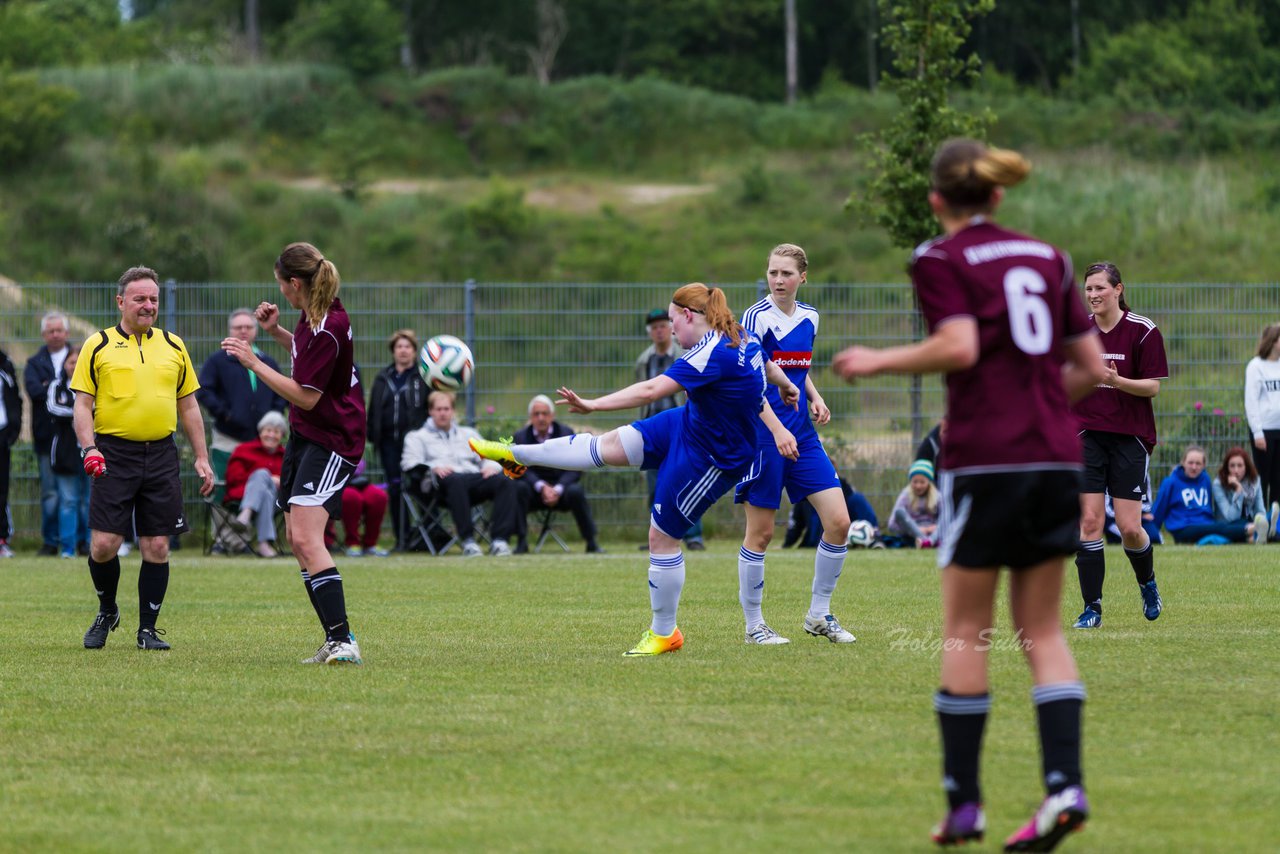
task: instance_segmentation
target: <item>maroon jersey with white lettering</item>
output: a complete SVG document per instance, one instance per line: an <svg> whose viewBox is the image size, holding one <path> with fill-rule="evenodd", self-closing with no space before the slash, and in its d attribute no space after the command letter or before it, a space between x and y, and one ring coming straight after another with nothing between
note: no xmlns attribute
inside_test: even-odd
<svg viewBox="0 0 1280 854"><path fill-rule="evenodd" d="M1169 372L1162 334L1150 319L1125 310L1120 320L1109 332L1098 329L1105 363L1113 363L1119 376L1131 379L1167 379ZM1158 441L1151 398L1136 396L1101 383L1091 395L1077 402L1073 408L1082 429L1102 431L1134 436L1144 443L1149 454Z"/></svg>
<svg viewBox="0 0 1280 854"><path fill-rule="evenodd" d="M356 460L363 456L366 439L366 419L363 392L354 364L353 336L348 316L340 300L335 297L318 329L312 330L304 310L293 333L291 377L302 386L322 392L315 407L308 411L296 406L290 406L290 424L293 432L331 451Z"/></svg>
<svg viewBox="0 0 1280 854"><path fill-rule="evenodd" d="M1081 449L1075 418L1071 415L1061 373L1065 360L1063 344L1070 339L1096 332L1074 286L1073 268L1067 255L1048 243L1011 231L978 217L954 235L940 237L917 248L912 261L912 278L930 334L949 321L967 318L977 321L980 357L972 368L947 373L947 422L941 456L948 471L962 473L1080 467Z"/></svg>

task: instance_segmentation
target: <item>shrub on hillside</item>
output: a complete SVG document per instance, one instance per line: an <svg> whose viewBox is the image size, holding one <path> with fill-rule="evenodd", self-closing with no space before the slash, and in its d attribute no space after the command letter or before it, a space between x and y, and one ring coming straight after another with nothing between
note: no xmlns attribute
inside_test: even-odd
<svg viewBox="0 0 1280 854"><path fill-rule="evenodd" d="M303 6L297 17L286 30L286 47L289 53L297 57L335 64L348 70L358 78L368 78L394 67L397 62L401 38L399 16L386 0L312 0Z"/></svg>
<svg viewBox="0 0 1280 854"><path fill-rule="evenodd" d="M0 3L0 67L23 69L111 61L127 61L154 56L156 31L145 23L132 22L127 26L122 24L117 0L43 0L43 2L18 2Z"/></svg>
<svg viewBox="0 0 1280 854"><path fill-rule="evenodd" d="M65 136L65 121L69 107L77 99L73 92L63 87L42 85L32 74L0 74L0 162L8 168L20 165L55 149Z"/></svg>
<svg viewBox="0 0 1280 854"><path fill-rule="evenodd" d="M293 64L235 67L177 64L136 67L113 66L47 69L40 72L42 82L63 86L77 92L82 100L71 119L75 129L101 135L139 117L147 118L157 134L181 143L205 143L255 132L272 132L292 137L322 128L334 113L336 102L346 107L345 120L360 120L361 113L351 114L349 99L354 93L349 73L335 67Z"/></svg>
<svg viewBox="0 0 1280 854"><path fill-rule="evenodd" d="M1280 102L1280 50L1263 42L1264 22L1252 5L1240 0L1194 0L1184 16L1135 23L1131 28L1107 36L1093 49L1073 88L1082 96L1113 96L1130 106L1150 106L1216 108L1229 104L1249 108L1273 106Z"/></svg>

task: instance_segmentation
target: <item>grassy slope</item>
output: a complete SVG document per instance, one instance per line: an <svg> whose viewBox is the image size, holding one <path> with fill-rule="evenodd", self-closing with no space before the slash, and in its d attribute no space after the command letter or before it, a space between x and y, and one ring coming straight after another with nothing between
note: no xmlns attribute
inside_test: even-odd
<svg viewBox="0 0 1280 854"><path fill-rule="evenodd" d="M574 80L545 89L483 69L448 71L410 81L388 79L361 91L332 69L290 66L238 69L162 66L148 69L50 70L46 79L74 87L82 95L66 150L29 169L0 177L2 272L18 280L99 280L143 257L180 280L257 280L282 243L305 237L341 260L348 279L381 281L429 280L742 281L758 276L767 247L785 238L811 249L814 281L902 281L905 253L876 228L859 224L841 208L861 169L857 133L883 124L896 107L891 97L849 91L826 92L790 110L654 81ZM1077 258L1114 257L1134 281L1268 281L1280 265L1280 247L1266 238L1280 226L1271 116L1216 116L1228 139L1211 144L1190 118L1133 116L1113 106L969 94L965 104L993 108L1000 117L992 140L1025 148L1038 165L1030 183L1012 192L1002 219L1067 247ZM636 205L618 197L619 183L712 184L714 193L655 205ZM378 193L367 189L376 179L428 181L418 193ZM305 189L305 181L331 188L357 175L363 191L351 199L332 189ZM543 207L520 202L568 186L575 190ZM1200 158L1185 151L1225 151Z"/></svg>
<svg viewBox="0 0 1280 854"><path fill-rule="evenodd" d="M837 648L796 631L807 599L812 553L771 554L766 614L794 643L762 650L742 645L730 548L692 556L681 622L689 641L684 652L648 662L619 658L647 622L641 559L635 553L490 561L397 559L343 563L353 618L369 663L364 669L316 670L293 663L312 650L317 631L291 566L179 558L163 620L175 651L145 655L131 648L132 566L125 574L126 625L100 653L78 648L94 606L83 566L18 558L0 568L12 619L0 622L5 701L0 710L0 802L6 816L0 847L25 850L216 850L329 848L471 850L779 850L835 846L870 851L922 850L928 828L941 812L935 725L928 700L936 682L937 585L930 554L854 553L837 596L837 611L861 638L853 648ZM1071 638L1088 685L1086 771L1096 818L1071 850L1264 850L1273 818L1279 648L1269 623L1280 602L1269 554L1248 547L1162 549L1157 564L1168 609L1158 623L1144 623L1121 553L1112 551L1106 627ZM1038 766L1026 672L1017 653L1000 646L993 655L994 704L984 776L991 833L998 839L1024 819L1038 799Z"/></svg>

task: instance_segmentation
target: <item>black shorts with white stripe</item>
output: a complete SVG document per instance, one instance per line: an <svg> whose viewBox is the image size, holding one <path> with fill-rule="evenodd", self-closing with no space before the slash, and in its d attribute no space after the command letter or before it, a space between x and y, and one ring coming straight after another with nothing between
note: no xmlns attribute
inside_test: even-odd
<svg viewBox="0 0 1280 854"><path fill-rule="evenodd" d="M940 477L939 567L953 564L963 568L996 568L1007 566L1014 570L1030 568L1053 558L1073 555L1079 548L1081 474L1076 469L1033 469L1027 470L953 475L945 470Z"/></svg>
<svg viewBox="0 0 1280 854"><path fill-rule="evenodd" d="M1141 502L1147 494L1148 484L1149 455L1146 446L1135 436L1086 429L1081 435L1085 468L1082 491L1088 493L1109 492L1113 499L1117 498Z"/></svg>
<svg viewBox="0 0 1280 854"><path fill-rule="evenodd" d="M357 462L329 450L294 433L289 439L282 467L277 503L287 514L293 506L323 506L334 520L341 517L343 490L355 470Z"/></svg>

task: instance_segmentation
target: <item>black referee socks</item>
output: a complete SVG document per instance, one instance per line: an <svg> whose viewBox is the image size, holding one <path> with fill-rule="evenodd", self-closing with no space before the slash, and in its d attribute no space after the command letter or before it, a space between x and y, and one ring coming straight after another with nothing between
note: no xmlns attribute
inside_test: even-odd
<svg viewBox="0 0 1280 854"><path fill-rule="evenodd" d="M139 607L139 629L154 628L166 593L170 572L169 562L155 563L142 560L138 581ZM119 571L117 558L117 576Z"/></svg>
<svg viewBox="0 0 1280 854"><path fill-rule="evenodd" d="M120 574L120 564L118 556L114 556L108 561L99 563L89 557L88 564L91 575L100 604L99 609L101 613L109 614L118 612L116 599Z"/></svg>

